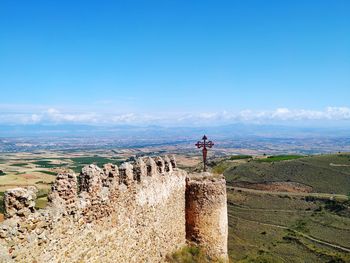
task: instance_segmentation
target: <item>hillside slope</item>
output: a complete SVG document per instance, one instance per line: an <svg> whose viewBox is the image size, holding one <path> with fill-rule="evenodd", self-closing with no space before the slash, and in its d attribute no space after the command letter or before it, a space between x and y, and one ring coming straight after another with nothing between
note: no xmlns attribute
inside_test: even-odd
<svg viewBox="0 0 350 263"><path fill-rule="evenodd" d="M292 160L273 162L262 162L255 160L238 165L234 165L225 170L224 174L229 185L236 185L240 183L257 183L280 182L293 182L311 187L313 192L325 193L348 194L350 191L350 154L336 154L334 155L323 155L306 157Z"/></svg>

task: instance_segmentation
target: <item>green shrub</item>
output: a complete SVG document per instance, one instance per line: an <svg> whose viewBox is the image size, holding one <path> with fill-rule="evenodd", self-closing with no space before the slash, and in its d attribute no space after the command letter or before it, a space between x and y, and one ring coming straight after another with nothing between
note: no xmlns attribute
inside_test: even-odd
<svg viewBox="0 0 350 263"><path fill-rule="evenodd" d="M305 232L303 233L309 232L309 229L306 227L307 223L305 220L299 219L299 221L298 219L292 227L291 227L292 229L300 232Z"/></svg>
<svg viewBox="0 0 350 263"><path fill-rule="evenodd" d="M167 257L167 262L172 263L185 263L204 262L209 262L205 255L200 249L200 248L193 246L187 246Z"/></svg>
<svg viewBox="0 0 350 263"><path fill-rule="evenodd" d="M343 204L334 200L327 200L325 205L325 209L330 210L328 211L334 212L336 213L346 209L346 206Z"/></svg>
<svg viewBox="0 0 350 263"><path fill-rule="evenodd" d="M210 259L199 247L195 246L186 246L179 250L174 253L166 258L166 262L173 263L220 263L225 261L223 261Z"/></svg>

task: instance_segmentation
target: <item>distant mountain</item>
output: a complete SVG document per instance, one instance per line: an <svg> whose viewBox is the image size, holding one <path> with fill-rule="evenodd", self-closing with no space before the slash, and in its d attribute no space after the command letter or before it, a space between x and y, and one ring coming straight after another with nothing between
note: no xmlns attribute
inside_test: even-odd
<svg viewBox="0 0 350 263"><path fill-rule="evenodd" d="M301 127L287 126L250 124L236 123L236 124L216 126L190 127L182 127L160 126L155 125L147 126L121 125L106 126L71 124L54 124L46 125L42 124L28 125L0 125L0 137L7 137L43 136L56 136L60 137L73 136L78 136L115 137L160 138L195 138L204 133L220 139L238 137L251 137L284 138L289 137L293 138L312 137L350 137L350 129L343 128L311 127Z"/></svg>

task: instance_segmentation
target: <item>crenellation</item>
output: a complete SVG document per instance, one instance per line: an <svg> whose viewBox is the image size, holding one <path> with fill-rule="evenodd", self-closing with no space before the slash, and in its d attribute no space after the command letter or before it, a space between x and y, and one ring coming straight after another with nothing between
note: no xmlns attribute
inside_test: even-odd
<svg viewBox="0 0 350 263"><path fill-rule="evenodd" d="M170 158L166 155L163 157L164 163L164 171L169 173L173 171L173 169Z"/></svg>
<svg viewBox="0 0 350 263"><path fill-rule="evenodd" d="M78 181L76 175L73 173L67 173L63 174L58 174L54 183L51 188L51 192L49 193L48 198L49 205L53 206L60 207L62 214L75 214L78 195Z"/></svg>
<svg viewBox="0 0 350 263"><path fill-rule="evenodd" d="M154 160L157 166L158 173L160 174L164 174L165 170L165 164L163 158L159 156L158 156L154 158Z"/></svg>
<svg viewBox="0 0 350 263"><path fill-rule="evenodd" d="M133 170L133 166L131 163L127 162L124 162L119 168L120 184L130 185L133 181L134 179Z"/></svg>
<svg viewBox="0 0 350 263"><path fill-rule="evenodd" d="M80 172L79 180L80 186L80 191L85 191L89 193L96 193L100 191L102 186L102 181L105 177L103 170L97 166L93 164L83 167L81 174Z"/></svg>
<svg viewBox="0 0 350 263"><path fill-rule="evenodd" d="M170 155L170 158L169 156L171 164L173 169L176 169L177 167L177 165L175 155Z"/></svg>
<svg viewBox="0 0 350 263"><path fill-rule="evenodd" d="M104 181L103 179L102 184L104 187L115 188L119 183L119 171L118 166L110 163L106 164L104 164L103 169L105 176Z"/></svg>
<svg viewBox="0 0 350 263"><path fill-rule="evenodd" d="M133 179L138 182L141 182L142 178L147 176L147 169L146 165L143 160L142 158L137 158L133 164Z"/></svg>
<svg viewBox="0 0 350 263"><path fill-rule="evenodd" d="M147 172L147 176L153 176L157 175L158 171L158 168L156 162L150 157L146 157L144 160L145 164L146 162Z"/></svg>

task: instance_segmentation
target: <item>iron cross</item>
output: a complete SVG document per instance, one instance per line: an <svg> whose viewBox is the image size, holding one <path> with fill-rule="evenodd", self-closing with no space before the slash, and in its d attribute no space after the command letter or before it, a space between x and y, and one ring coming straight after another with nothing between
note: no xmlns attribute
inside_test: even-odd
<svg viewBox="0 0 350 263"><path fill-rule="evenodd" d="M203 141L204 142L199 141L194 145L198 147L196 148L203 148L202 151L203 156L204 172L206 171L206 164L207 152L207 148L212 148L213 145L214 147L214 143L211 141L207 141L207 138L205 134L202 139Z"/></svg>

